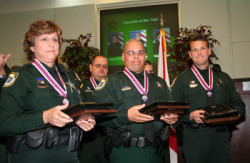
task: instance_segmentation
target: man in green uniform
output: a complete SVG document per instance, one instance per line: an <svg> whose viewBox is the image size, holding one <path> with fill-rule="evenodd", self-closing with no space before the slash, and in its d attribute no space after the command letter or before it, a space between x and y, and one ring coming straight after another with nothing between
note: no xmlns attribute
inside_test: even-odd
<svg viewBox="0 0 250 163"><path fill-rule="evenodd" d="M212 69L209 63L209 57L211 53L211 49L207 40L203 37L197 37L190 41L190 48L189 55L193 62L193 66L189 69L179 75L172 86L172 90L173 96L176 101L188 101L190 106L191 106L190 113L180 118L177 123L183 123L183 133L182 137L184 158L187 163L231 163L230 146L230 141L231 133L228 125L222 125L210 126L203 123L204 114L205 112L202 108L214 105L226 104L239 111L239 116L244 116L245 112L245 105L236 89L232 80L227 74L214 66Z"/></svg>
<svg viewBox="0 0 250 163"><path fill-rule="evenodd" d="M101 81L100 87L97 88L94 94L96 98L97 102L110 102L114 103L113 109L118 110L117 117L111 120L103 122L100 125L106 128L106 137L105 141L106 147L105 149L110 153L109 158L111 163L150 163L154 162L161 163L165 160L169 160L169 157L164 159L164 154L168 148L164 148L160 154L156 154L158 148L157 143L162 141L158 139L162 129L164 128L164 125L173 124L177 121L179 115L173 114L164 114L157 118L152 116L140 113L138 110L157 101L167 101L172 100L171 93L163 79L154 75L147 74L144 70L144 66L146 59L146 54L143 46L137 39L132 39L125 44L122 56L125 66L124 72L118 72L109 76Z"/></svg>
<svg viewBox="0 0 250 163"><path fill-rule="evenodd" d="M146 60L145 64L144 69L148 74L153 74L154 73L153 66L153 65L150 61Z"/></svg>
<svg viewBox="0 0 250 163"><path fill-rule="evenodd" d="M108 162L107 158L104 151L103 142L104 138L100 128L99 127L95 127L94 129L86 133L85 132L84 138L81 143L81 147L79 157L81 163L104 163ZM81 91L84 95L83 100L85 102L95 102L95 100L93 96L93 93L98 86L98 85L102 78L106 77L108 73L108 61L106 57L101 55L96 55L92 60L90 65L89 66L91 74L91 78L84 79L83 83L81 86Z"/></svg>
<svg viewBox="0 0 250 163"><path fill-rule="evenodd" d="M5 56L2 54L0 54L0 100L1 98L1 90L3 85L6 80L8 75L11 71L7 65L7 62L9 58L12 55L8 54ZM0 156L1 160L0 162L4 162L3 163L7 162L7 158L6 143L6 139L4 137L0 137Z"/></svg>
<svg viewBox="0 0 250 163"><path fill-rule="evenodd" d="M7 54L5 57L4 55L0 53L0 93L2 88L2 87L7 78L8 75L11 71L9 67L7 66L7 62L9 58L11 55L12 54Z"/></svg>

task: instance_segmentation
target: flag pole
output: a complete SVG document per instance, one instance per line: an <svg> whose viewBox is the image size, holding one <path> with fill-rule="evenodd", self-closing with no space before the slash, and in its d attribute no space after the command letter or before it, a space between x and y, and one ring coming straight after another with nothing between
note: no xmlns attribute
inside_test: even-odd
<svg viewBox="0 0 250 163"><path fill-rule="evenodd" d="M159 47L158 64L158 76L164 79L169 87L170 87L170 83L169 79L167 61L167 47L165 35L164 25L164 21L162 13L161 14L160 23L161 27L160 32L160 43ZM172 163L176 163L178 162L177 149L177 145L176 134L175 130L174 130L171 125L170 129L169 140L170 158L170 162Z"/></svg>
<svg viewBox="0 0 250 163"><path fill-rule="evenodd" d="M163 29L164 21L162 13L161 12L160 24L162 29Z"/></svg>
<svg viewBox="0 0 250 163"><path fill-rule="evenodd" d="M167 47L165 35L165 32L163 28L164 21L162 13L161 14L160 23L161 27L160 32L160 38L159 42L160 42L159 46L158 63L158 76L162 77L166 82L168 87L170 87L169 74L168 74L167 57Z"/></svg>

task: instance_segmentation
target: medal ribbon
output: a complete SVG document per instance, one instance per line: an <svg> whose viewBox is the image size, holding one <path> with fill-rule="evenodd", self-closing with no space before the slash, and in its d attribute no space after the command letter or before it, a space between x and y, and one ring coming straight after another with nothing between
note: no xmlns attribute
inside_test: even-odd
<svg viewBox="0 0 250 163"><path fill-rule="evenodd" d="M195 75L196 77L199 81L205 90L210 91L212 90L213 86L213 73L211 68L209 65L209 84L208 86L204 79L201 75L197 69L193 64L191 68L191 69Z"/></svg>
<svg viewBox="0 0 250 163"><path fill-rule="evenodd" d="M60 73L58 71L56 67L56 69L61 82L63 86L63 88L61 88L61 87L56 81L45 68L37 59L34 59L34 62L32 63L35 67L43 76L53 87L60 95L66 98L67 96L67 91L66 86L64 82L61 77Z"/></svg>
<svg viewBox="0 0 250 163"><path fill-rule="evenodd" d="M149 86L148 81L148 77L145 71L144 72L144 89L142 86L131 72L126 68L125 67L124 72L132 82L140 93L140 94L145 95L147 95L148 91L148 84Z"/></svg>
<svg viewBox="0 0 250 163"><path fill-rule="evenodd" d="M93 87L95 88L93 89L96 89L98 85L96 83L94 78L93 77L92 75L90 78L90 82L91 81Z"/></svg>

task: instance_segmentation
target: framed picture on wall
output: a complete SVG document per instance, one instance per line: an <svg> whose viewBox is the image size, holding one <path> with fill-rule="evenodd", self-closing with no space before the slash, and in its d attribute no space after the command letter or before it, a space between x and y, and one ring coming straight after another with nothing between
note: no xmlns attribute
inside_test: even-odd
<svg viewBox="0 0 250 163"><path fill-rule="evenodd" d="M163 15L164 23L164 28L166 35L166 39L168 47L168 51L171 44L171 38L174 38L179 28L179 11L178 3L173 3L169 4L156 5L144 6L140 6L123 8L115 9L100 10L100 46L101 54L105 55L108 59L110 68L109 67L109 72L112 73L115 71L123 70L123 66L122 55L123 47L126 42L132 38L140 40L144 47L147 54L147 59L155 65L157 65L158 57L158 48L159 44L157 39L157 35L158 35L161 28L160 22L161 14ZM174 63L169 63L169 66L176 64Z"/></svg>

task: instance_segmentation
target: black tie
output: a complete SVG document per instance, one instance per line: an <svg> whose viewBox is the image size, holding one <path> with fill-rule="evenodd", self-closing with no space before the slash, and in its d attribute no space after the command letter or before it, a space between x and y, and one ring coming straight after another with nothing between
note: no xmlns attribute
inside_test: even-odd
<svg viewBox="0 0 250 163"><path fill-rule="evenodd" d="M52 76L61 87L62 88L64 89L63 84L62 86L61 80L60 80L57 72L55 68L54 67L50 69L49 70L49 71Z"/></svg>

